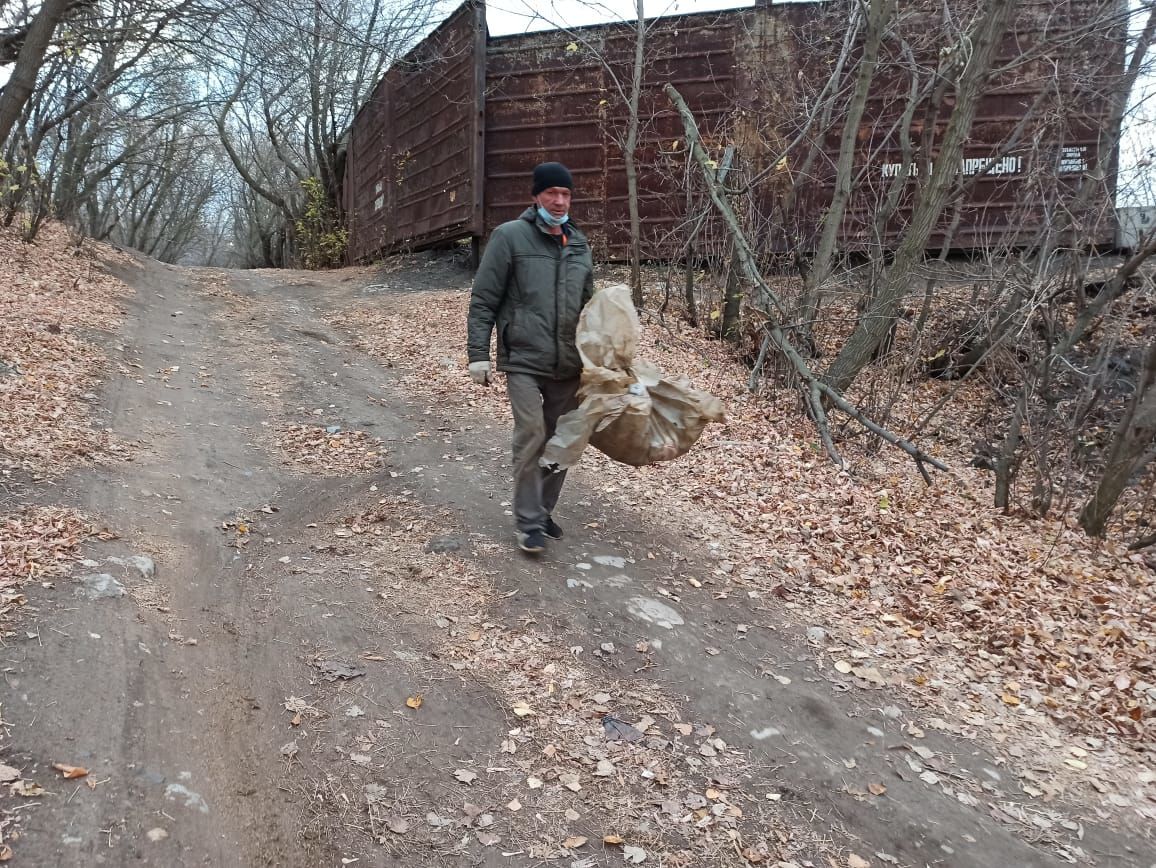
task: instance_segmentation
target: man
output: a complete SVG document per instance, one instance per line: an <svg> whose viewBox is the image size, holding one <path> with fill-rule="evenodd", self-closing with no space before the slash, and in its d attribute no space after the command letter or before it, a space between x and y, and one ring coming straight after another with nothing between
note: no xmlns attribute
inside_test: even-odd
<svg viewBox="0 0 1156 868"><path fill-rule="evenodd" d="M491 383L490 341L496 326L498 370L506 372L508 394L514 418L513 455L514 481L514 508L520 549L534 555L544 550L547 539L561 539L563 530L552 519L566 473L548 473L537 463L561 416L575 408L582 364L574 341L580 312L593 293L593 265L588 241L569 219L573 183L570 171L558 162L547 162L534 167L532 179L533 204L518 219L500 225L491 235L474 282L468 321L468 355L471 378L481 386Z"/></svg>

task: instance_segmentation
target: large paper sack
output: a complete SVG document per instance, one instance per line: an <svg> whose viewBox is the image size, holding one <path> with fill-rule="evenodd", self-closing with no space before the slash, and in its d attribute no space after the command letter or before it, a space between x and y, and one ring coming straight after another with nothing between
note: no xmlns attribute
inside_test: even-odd
<svg viewBox="0 0 1156 868"><path fill-rule="evenodd" d="M723 421L724 411L719 399L693 388L685 377L668 378L647 362L634 359L640 332L639 321L627 285L616 285L596 293L581 314L575 341L583 362L580 406L560 419L554 437L548 442L540 462L543 467L565 469L576 464L588 443L618 462L638 466L674 459L687 452L700 437L706 423Z"/></svg>

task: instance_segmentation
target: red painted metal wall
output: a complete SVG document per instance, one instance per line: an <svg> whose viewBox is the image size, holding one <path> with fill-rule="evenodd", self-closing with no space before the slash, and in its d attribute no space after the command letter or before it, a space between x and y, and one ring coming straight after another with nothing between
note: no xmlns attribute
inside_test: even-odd
<svg viewBox="0 0 1156 868"><path fill-rule="evenodd" d="M345 199L352 224L351 258L358 261L384 252L483 235L530 204L530 169L541 160L561 160L575 173L574 220L591 235L598 258L625 259L630 241L623 151L635 33L627 23L486 39L481 1L464 5L383 80L355 121L350 136ZM813 244L830 195L841 132L839 110L804 129L800 109L820 94L847 30L846 3L788 3L649 21L638 158L644 256L668 258L686 253L686 226L700 222L699 244L716 247L723 234L706 204L697 167L689 166L680 121L660 88L672 82L689 102L713 156L722 163L729 145L735 155L734 183L754 182L753 213L766 247L788 251ZM1119 16L1124 0L1059 0L1026 3L999 51L1002 67L981 102L960 169L966 193L955 225L950 211L932 237L931 246L975 247L1026 240L1054 217L1035 204L1049 182L1069 193L1079 180L1103 168L1104 178L1084 210L1110 212L1116 154L1099 152L1108 106L1105 87L1123 66L1123 33ZM897 131L915 68L924 83L935 74L944 50L937 21L921 21L914 5L900 4L899 39L886 40L876 84L858 135L854 192L840 231L843 249L893 245L907 228L919 178L894 181L903 163L902 137ZM907 136L917 161L932 162L950 110L950 96L937 118L921 103ZM898 207L879 232L878 209L893 189ZM1104 219L1096 240L1110 244L1115 225ZM959 0L951 12L964 22L970 0ZM1024 128L1020 121L1033 107L1041 119Z"/></svg>
<svg viewBox="0 0 1156 868"><path fill-rule="evenodd" d="M635 29L625 24L491 39L487 53L486 146L486 230L517 215L530 203L529 170L539 161L557 159L569 166L575 176L574 219L587 231L600 256L622 259L628 255L629 225L626 172L622 151L629 120L627 101L634 61ZM655 22L647 35L637 157L644 251L657 256L668 247L685 214L685 188L680 183L685 160L681 124L661 88L667 81L675 85L691 105L705 134L712 137L734 107L736 34L743 19L732 12L673 17Z"/></svg>
<svg viewBox="0 0 1156 868"><path fill-rule="evenodd" d="M344 194L350 225L349 259L359 261L386 251L422 246L483 233L483 143L482 96L484 85L485 32L484 4L468 2L462 5L434 32L389 70L358 114L350 130Z"/></svg>

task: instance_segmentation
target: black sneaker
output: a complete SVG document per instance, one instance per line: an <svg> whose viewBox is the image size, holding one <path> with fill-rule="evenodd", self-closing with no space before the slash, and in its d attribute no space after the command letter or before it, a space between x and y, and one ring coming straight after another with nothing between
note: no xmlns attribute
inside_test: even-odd
<svg viewBox="0 0 1156 868"><path fill-rule="evenodd" d="M548 517L545 524L544 531L544 535L551 540L561 540L564 535L563 529L550 518Z"/></svg>
<svg viewBox="0 0 1156 868"><path fill-rule="evenodd" d="M546 545L545 536L541 530L534 530L529 532L519 532L518 537L518 543L521 550L530 554L538 554L545 550Z"/></svg>

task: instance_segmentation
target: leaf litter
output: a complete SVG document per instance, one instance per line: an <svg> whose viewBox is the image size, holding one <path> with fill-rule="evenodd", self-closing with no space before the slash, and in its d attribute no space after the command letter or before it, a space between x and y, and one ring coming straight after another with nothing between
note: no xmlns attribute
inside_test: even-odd
<svg viewBox="0 0 1156 868"><path fill-rule="evenodd" d="M22 242L12 228L0 227L0 407L0 479L19 471L38 477L57 475L79 464L127 456L128 445L117 440L93 421L94 391L108 374L111 364L96 341L99 334L116 332L123 315L119 304L132 290L110 275L98 259L130 261L107 246L87 241L77 246L64 227L54 222L45 223L35 245Z"/></svg>
<svg viewBox="0 0 1156 868"><path fill-rule="evenodd" d="M991 507L990 478L970 466L970 444L951 436L951 417L943 416L936 452L953 466L952 478L927 489L903 456L893 451L869 452L845 443L854 477L826 463L789 389L752 394L744 389L748 372L719 344L671 318L644 326L640 351L673 375L682 374L728 403L728 424L708 428L690 460L629 469L590 450L578 472L623 506L702 543L715 561L707 587L715 596L774 600L787 619L817 619L825 628L818 657L833 659L852 687L901 689L935 729L984 742L1025 779L1025 786L1051 797L1078 792L1103 820L1123 813L1156 820L1156 803L1140 777L1154 770L1148 751L1156 719L1156 675L1150 665L1156 638L1156 584L1150 562L1113 539L1101 544L1086 538L1068 519L997 514ZM394 366L407 391L449 411L503 419L509 414L502 388L478 389L466 377L463 351L469 292L447 291L393 295L385 305L354 305L329 320L350 333L361 348ZM913 391L912 418L936 402L947 385L934 380ZM1064 761L1071 743L1092 751L1087 771Z"/></svg>
<svg viewBox="0 0 1156 868"><path fill-rule="evenodd" d="M398 575L372 598L377 620L394 634L429 636L414 660L438 661L423 679L463 678L493 694L506 715L506 726L485 752L459 758L444 768L444 788L415 788L400 777L383 807L369 809L367 834L397 859L419 846L467 856L491 847L544 860L563 858L597 840L645 859L634 864L715 864L740 843L765 854L820 853L827 845L809 829L797 829L783 816L784 808L749 794L753 774L745 754L727 745L714 726L696 723L687 739L674 726L684 724L678 704L655 685L640 678L610 679L596 661L574 655L568 644L528 623L515 627L500 624L491 609L503 599L495 590L500 575L487 573L472 558L426 552L421 544L434 530L433 520L412 497L374 493L376 505L320 523L315 536L328 540L334 527L375 529L344 538L341 555L326 567L330 572L372 563L383 575ZM346 788L365 787L392 764L376 757L369 768L347 762L339 773L328 769L334 811L344 804ZM405 818L409 830L403 835L389 833L388 817ZM383 737L364 730L354 741L384 747ZM709 739L715 756L700 757L698 747ZM348 812L341 812L343 828L354 822ZM461 801L435 795L456 790Z"/></svg>

